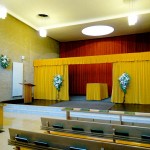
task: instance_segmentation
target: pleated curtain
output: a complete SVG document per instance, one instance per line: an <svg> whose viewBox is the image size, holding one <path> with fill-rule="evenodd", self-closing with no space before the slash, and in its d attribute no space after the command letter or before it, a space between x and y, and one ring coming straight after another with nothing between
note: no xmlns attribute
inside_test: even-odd
<svg viewBox="0 0 150 150"><path fill-rule="evenodd" d="M63 100L69 100L69 82L68 69L68 65L79 64L87 64L112 63L113 65L113 79L112 96L111 101L115 103L122 103L123 101L123 93L120 88L118 79L124 72L128 73L131 79L130 82L129 86L127 89L126 99L125 101L126 103L145 104L150 104L150 99L149 101L150 94L149 90L150 90L150 57L150 52L146 52L142 53L138 53L118 54L109 55L93 56L82 57L66 58L48 59L44 60L35 60L34 63L34 82L35 86L34 91L34 98L37 99L41 99L56 100L57 98L57 91L54 86L53 83L53 79L55 75L59 74L63 76L64 82L63 80L63 85L61 88L60 95L60 99ZM80 87L80 83L76 83L79 85Z"/></svg>
<svg viewBox="0 0 150 150"><path fill-rule="evenodd" d="M125 96L125 103L142 104L150 104L150 61L134 61L130 62L121 62L113 63L113 81L112 96L111 101L115 103L122 103L124 94L120 87L119 80L118 80L121 75L125 72L126 74L127 72L130 77L130 80L129 85L127 88L127 92Z"/></svg>
<svg viewBox="0 0 150 150"><path fill-rule="evenodd" d="M34 92L34 99L40 99L53 100L57 100L58 96L58 92L55 87L53 83L54 77L59 74L60 75L63 77L63 83L60 89L59 95L59 99L62 100L69 100L69 91L68 87L69 83L68 78L68 65L61 65L55 66L47 65L43 66L43 65L41 66L35 66L34 69L34 85L35 83Z"/></svg>

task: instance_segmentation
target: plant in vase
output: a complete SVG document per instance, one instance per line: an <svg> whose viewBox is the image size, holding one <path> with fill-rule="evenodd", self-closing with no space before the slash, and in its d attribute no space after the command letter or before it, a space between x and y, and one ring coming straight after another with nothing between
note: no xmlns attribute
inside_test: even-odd
<svg viewBox="0 0 150 150"><path fill-rule="evenodd" d="M128 74L127 73L123 73L119 78L119 83L122 90L124 94L123 100L123 104L125 101L125 95L127 92L127 88L129 84L130 78Z"/></svg>
<svg viewBox="0 0 150 150"><path fill-rule="evenodd" d="M58 91L57 98L59 101L59 95L60 89L62 85L63 80L61 75L57 74L59 75L54 76L53 82L56 89Z"/></svg>
<svg viewBox="0 0 150 150"><path fill-rule="evenodd" d="M5 70L10 64L10 59L5 55L1 55L0 58L0 64Z"/></svg>

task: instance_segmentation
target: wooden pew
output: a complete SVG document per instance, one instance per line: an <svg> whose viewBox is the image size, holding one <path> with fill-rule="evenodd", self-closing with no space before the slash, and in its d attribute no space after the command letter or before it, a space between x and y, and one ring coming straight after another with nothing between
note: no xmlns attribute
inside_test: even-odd
<svg viewBox="0 0 150 150"><path fill-rule="evenodd" d="M42 130L46 130L48 134L49 133L57 135L74 137L77 138L81 138L99 141L110 142L118 143L135 146L149 147L150 149L150 128L133 126L121 125L103 124L105 123L90 122L75 120L65 120L59 119L45 118L41 118L41 124L42 122L41 128Z"/></svg>
<svg viewBox="0 0 150 150"><path fill-rule="evenodd" d="M123 121L123 117L124 117L128 116L132 118L133 116L134 118L137 117L141 119L145 119L143 118L149 119L150 117L150 113L136 112L119 111L107 110L90 109L76 108L66 108L68 107L64 108L63 107L62 111L66 111L66 119L69 120L93 120L93 122L112 123L111 124L129 125L137 126L148 127L150 128L150 124L146 123L138 122L140 123L136 122L132 121L134 122L131 122ZM113 120L109 119L111 120L106 119L108 120L98 119L90 118L76 117L71 116L70 112L77 112L90 113L91 116L92 113L97 114L102 114L106 115L108 114L110 116L114 116L114 115L119 119L117 120Z"/></svg>
<svg viewBox="0 0 150 150"><path fill-rule="evenodd" d="M98 141L89 139L85 139L73 137L64 136L60 135L47 134L34 132L27 131L14 129L10 128L12 129L9 129L10 137L9 141L8 139L8 144L14 146L16 146L18 150L28 149L45 150L99 150L102 148L106 149L107 150L147 150L150 148L128 145L126 145L119 143L120 144L111 142Z"/></svg>

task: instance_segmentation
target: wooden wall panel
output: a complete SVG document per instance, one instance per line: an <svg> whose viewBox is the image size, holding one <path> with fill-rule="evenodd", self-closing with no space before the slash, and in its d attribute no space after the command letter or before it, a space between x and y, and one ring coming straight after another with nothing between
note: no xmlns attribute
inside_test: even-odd
<svg viewBox="0 0 150 150"><path fill-rule="evenodd" d="M144 34L139 34L122 36L106 38L102 38L91 40L76 41L68 42L64 42L60 43L60 56L61 58L70 57L89 56L100 55L106 55L124 53L130 53L139 52L150 51L150 33L142 33ZM109 95L111 95L112 85L112 64L98 64L92 65L86 64L88 65L70 65L69 68L69 89L70 95L85 95L86 93L86 83L92 83L96 82L107 83L109 88Z"/></svg>

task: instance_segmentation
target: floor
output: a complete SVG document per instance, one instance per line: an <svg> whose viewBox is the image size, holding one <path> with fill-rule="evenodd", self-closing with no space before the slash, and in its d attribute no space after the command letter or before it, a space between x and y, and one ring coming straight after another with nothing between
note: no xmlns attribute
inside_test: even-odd
<svg viewBox="0 0 150 150"><path fill-rule="evenodd" d="M4 118L3 127L4 132L1 132L0 135L0 150L13 150L13 146L10 146L6 143L8 143L9 136L9 132L8 129L11 128L15 128L19 129L30 130L38 132L39 131L40 133L40 116L27 114L20 114L16 113L4 112Z"/></svg>

